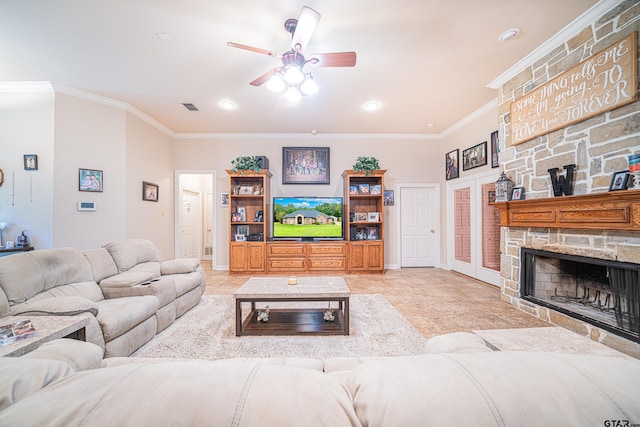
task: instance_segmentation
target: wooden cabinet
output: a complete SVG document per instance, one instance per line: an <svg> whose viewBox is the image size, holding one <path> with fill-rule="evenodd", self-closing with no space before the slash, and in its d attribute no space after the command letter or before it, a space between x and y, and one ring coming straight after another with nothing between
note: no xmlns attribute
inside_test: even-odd
<svg viewBox="0 0 640 427"><path fill-rule="evenodd" d="M267 217L270 211L270 182L271 174L267 169L260 172L246 170L235 172L227 170L229 177L229 271L233 273L256 272L266 272L265 249L270 230L268 226Z"/></svg>
<svg viewBox="0 0 640 427"><path fill-rule="evenodd" d="M368 175L363 172L355 172L351 170L345 170L342 175L344 189L345 209L344 218L346 239L348 243L348 258L347 268L349 272L380 273L384 271L384 178L385 170L377 170Z"/></svg>
<svg viewBox="0 0 640 427"><path fill-rule="evenodd" d="M317 273L346 273L346 255L347 253L346 242L267 242L267 273L282 273L284 274L312 272Z"/></svg>

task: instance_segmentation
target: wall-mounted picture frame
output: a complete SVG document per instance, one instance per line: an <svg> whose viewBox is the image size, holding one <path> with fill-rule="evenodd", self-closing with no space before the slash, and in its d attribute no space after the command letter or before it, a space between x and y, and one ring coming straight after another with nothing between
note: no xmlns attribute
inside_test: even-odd
<svg viewBox="0 0 640 427"><path fill-rule="evenodd" d="M524 187L513 187L512 190L511 196L511 200L524 200L525 198L525 192Z"/></svg>
<svg viewBox="0 0 640 427"><path fill-rule="evenodd" d="M487 165L487 140L481 143L467 149L463 150L463 171L469 170L478 167L482 166Z"/></svg>
<svg viewBox="0 0 640 427"><path fill-rule="evenodd" d="M384 205L394 205L394 190L384 190L384 195L383 197L384 201Z"/></svg>
<svg viewBox="0 0 640 427"><path fill-rule="evenodd" d="M29 170L33 171L38 170L38 164L37 155L35 154L27 154L23 155L24 166L24 170Z"/></svg>
<svg viewBox="0 0 640 427"><path fill-rule="evenodd" d="M101 170L87 169L79 168L79 191L92 192L103 192L103 171Z"/></svg>
<svg viewBox="0 0 640 427"><path fill-rule="evenodd" d="M459 148L449 152L445 156L445 164L446 180L454 179L459 177Z"/></svg>
<svg viewBox="0 0 640 427"><path fill-rule="evenodd" d="M629 179L629 175L628 171L620 171L614 173L610 184L609 191L626 190L628 183Z"/></svg>
<svg viewBox="0 0 640 427"><path fill-rule="evenodd" d="M492 132L490 137L491 151L491 168L495 168L499 167L499 135L498 131Z"/></svg>
<svg viewBox="0 0 640 427"><path fill-rule="evenodd" d="M142 199L145 201L149 201L158 202L159 198L159 186L156 184L144 181L143 182Z"/></svg>
<svg viewBox="0 0 640 427"><path fill-rule="evenodd" d="M229 193L227 192L221 192L220 195L220 203L221 207L228 207L229 205Z"/></svg>
<svg viewBox="0 0 640 427"><path fill-rule="evenodd" d="M283 159L282 184L330 184L330 147L283 147Z"/></svg>

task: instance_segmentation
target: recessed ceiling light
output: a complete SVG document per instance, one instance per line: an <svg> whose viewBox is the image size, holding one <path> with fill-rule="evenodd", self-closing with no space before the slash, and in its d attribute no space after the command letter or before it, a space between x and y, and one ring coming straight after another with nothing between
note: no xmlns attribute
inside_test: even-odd
<svg viewBox="0 0 640 427"><path fill-rule="evenodd" d="M159 39L163 40L167 40L171 39L171 38L170 34L166 33L155 33L156 37Z"/></svg>
<svg viewBox="0 0 640 427"><path fill-rule="evenodd" d="M221 108L225 109L226 110L232 110L236 108L236 104L233 102L229 100L221 100L219 104Z"/></svg>
<svg viewBox="0 0 640 427"><path fill-rule="evenodd" d="M380 103L377 101L370 101L366 103L365 103L363 107L366 111L374 111L380 108Z"/></svg>
<svg viewBox="0 0 640 427"><path fill-rule="evenodd" d="M503 32L498 38L501 41L505 42L513 39L518 36L520 32L520 28L512 28Z"/></svg>
<svg viewBox="0 0 640 427"><path fill-rule="evenodd" d="M428 122L427 127L431 128L435 126L435 124L433 123L429 123Z"/></svg>

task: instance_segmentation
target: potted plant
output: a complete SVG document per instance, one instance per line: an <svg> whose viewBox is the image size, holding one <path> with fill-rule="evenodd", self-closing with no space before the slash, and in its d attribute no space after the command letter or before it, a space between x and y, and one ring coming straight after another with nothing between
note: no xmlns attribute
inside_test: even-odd
<svg viewBox="0 0 640 427"><path fill-rule="evenodd" d="M360 156L362 157L358 157L356 162L352 168L355 172L365 172L365 175L368 176L375 170L380 169L378 160L374 157L364 157Z"/></svg>
<svg viewBox="0 0 640 427"><path fill-rule="evenodd" d="M251 170L257 172L261 172L261 165L259 159L255 156L240 156L235 159L231 161L231 171L234 173L245 170Z"/></svg>

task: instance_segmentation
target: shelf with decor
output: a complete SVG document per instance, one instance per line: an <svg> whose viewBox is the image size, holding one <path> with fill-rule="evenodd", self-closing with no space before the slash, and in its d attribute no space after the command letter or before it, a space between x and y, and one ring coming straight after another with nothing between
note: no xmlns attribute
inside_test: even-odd
<svg viewBox="0 0 640 427"><path fill-rule="evenodd" d="M349 272L356 273L360 272L367 273L383 272L384 268L384 175L387 170L374 170L368 173L351 170L345 170L342 175L343 180L345 207L344 213L345 231L345 238L348 244L347 268Z"/></svg>
<svg viewBox="0 0 640 427"><path fill-rule="evenodd" d="M267 222L267 217L270 206L270 185L271 173L265 169L259 172L250 170L227 171L229 178L229 273L260 272L266 272L265 264L266 241L269 237L269 228Z"/></svg>

